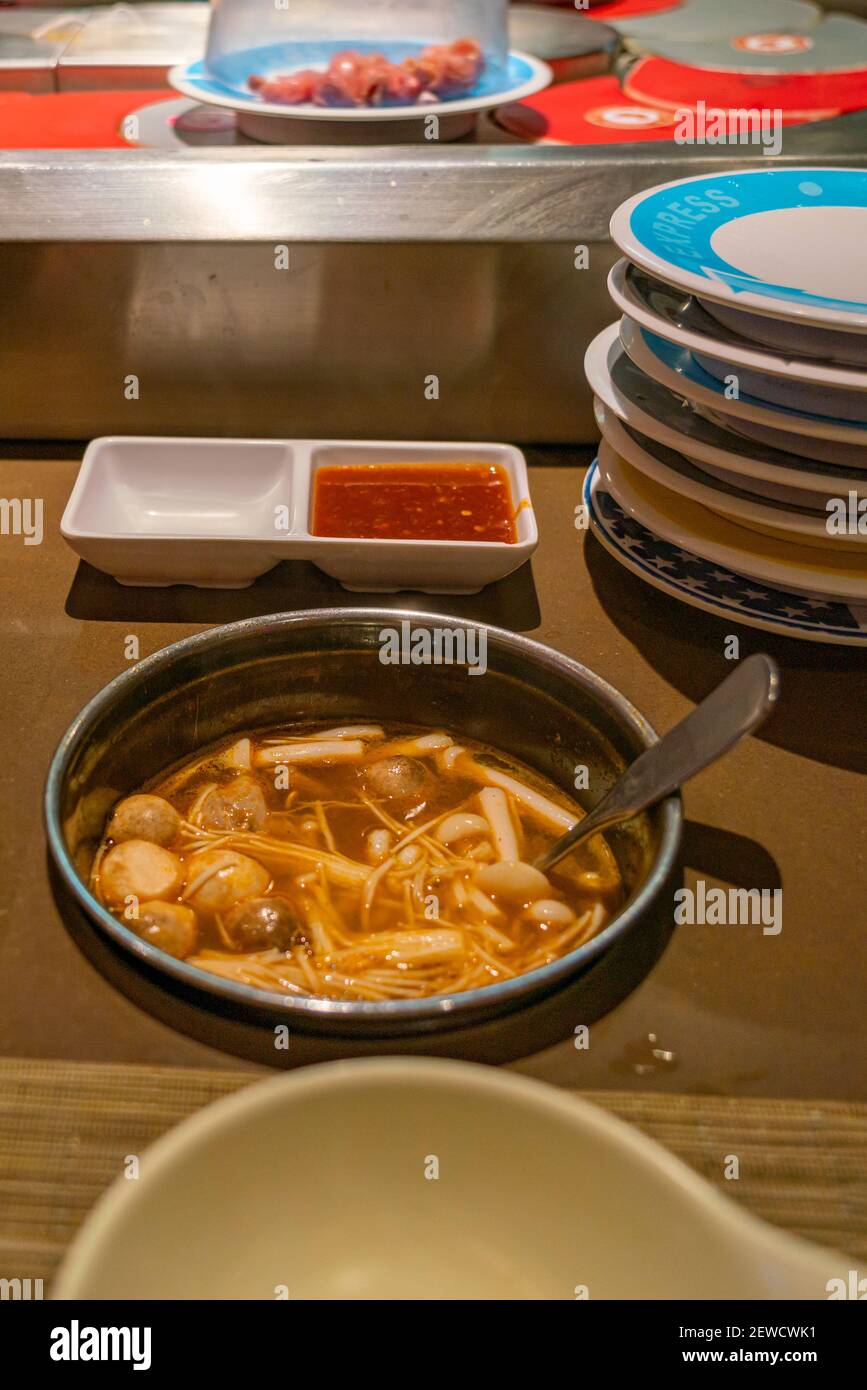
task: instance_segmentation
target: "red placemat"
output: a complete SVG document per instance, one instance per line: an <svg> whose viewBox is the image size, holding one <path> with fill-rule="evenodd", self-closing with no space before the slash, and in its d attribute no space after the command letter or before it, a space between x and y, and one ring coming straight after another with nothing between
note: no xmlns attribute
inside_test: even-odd
<svg viewBox="0 0 867 1390"><path fill-rule="evenodd" d="M650 15L682 9L687 0L589 0L590 9L578 8L575 0L531 0L532 3L554 7L563 7L576 8L582 16L605 22Z"/></svg>
<svg viewBox="0 0 867 1390"><path fill-rule="evenodd" d="M677 127L676 115L672 109L634 100L625 95L616 77L604 76L596 78L553 86L524 101L499 108L496 113L496 122L511 134L528 141L566 144L593 145L671 140Z"/></svg>
<svg viewBox="0 0 867 1390"><path fill-rule="evenodd" d="M129 148L130 144L119 132L124 117L147 103L158 101L172 94L169 88L134 91L83 92L36 95L13 93L0 96L0 149L64 149Z"/></svg>
<svg viewBox="0 0 867 1390"><path fill-rule="evenodd" d="M605 22L659 13L682 8L685 0L602 0L602 2L591 5L591 9L586 12L587 16ZM562 3L572 4L575 0L562 0Z"/></svg>
<svg viewBox="0 0 867 1390"><path fill-rule="evenodd" d="M783 120L792 123L823 118L867 107L867 73L777 74L721 71L695 67L652 56L639 59L624 77L624 90L631 99L664 108L695 107L698 101L721 109L758 108L783 110Z"/></svg>

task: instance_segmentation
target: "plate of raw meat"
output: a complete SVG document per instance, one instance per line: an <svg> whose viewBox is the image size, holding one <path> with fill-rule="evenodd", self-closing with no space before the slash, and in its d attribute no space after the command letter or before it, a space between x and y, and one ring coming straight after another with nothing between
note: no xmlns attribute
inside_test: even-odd
<svg viewBox="0 0 867 1390"><path fill-rule="evenodd" d="M525 97L550 84L552 72L544 62L521 52L511 51L504 63L490 63L478 42L469 36L449 44L400 44L302 42L273 45L223 56L216 68L201 61L173 68L169 76L173 86L184 94L207 104L229 107L238 113L308 121L407 121L434 115L445 117L474 115L480 110Z"/></svg>

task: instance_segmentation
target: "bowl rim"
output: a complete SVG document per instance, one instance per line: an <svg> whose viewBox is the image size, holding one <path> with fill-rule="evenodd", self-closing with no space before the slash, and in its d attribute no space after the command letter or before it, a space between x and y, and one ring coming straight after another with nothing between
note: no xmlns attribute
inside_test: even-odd
<svg viewBox="0 0 867 1390"><path fill-rule="evenodd" d="M404 621L424 627L482 628L502 646L544 668L567 676L601 700L649 746L659 739L651 724L617 689L588 668L543 643L499 627L440 613L398 608L384 609L372 607L313 609L254 617L210 628L169 644L112 679L91 698L67 727L50 762L44 790L43 811L49 853L65 887L85 914L117 945L160 974L169 975L188 988L276 1018L317 1020L321 1025L351 1021L381 1024L460 1025L469 1016L516 1007L522 999L549 993L596 960L635 926L657 895L674 867L681 841L683 810L679 792L660 802L661 831L658 849L643 883L631 899L596 936L549 964L509 979L456 994L380 1002L333 1000L311 995L285 995L223 979L169 955L142 939L98 902L78 874L66 844L61 813L63 783L69 760L88 736L89 724L121 695L180 658L262 631L317 626L365 624L393 627Z"/></svg>
<svg viewBox="0 0 867 1390"><path fill-rule="evenodd" d="M341 1099L348 1089L369 1086L436 1090L486 1100L501 1100L515 1115L564 1123L577 1141L588 1133L628 1159L670 1193L684 1221L705 1219L733 1265L741 1264L745 1281L754 1270L756 1287L744 1297L760 1297L756 1290L762 1281L766 1286L765 1297L787 1297L775 1286L788 1273L829 1279L846 1257L771 1226L730 1199L658 1141L580 1094L516 1072L458 1059L388 1056L347 1059L318 1063L244 1085L194 1111L147 1146L141 1182L131 1184L118 1176L98 1199L66 1253L50 1296L53 1300L83 1297L76 1286L89 1277L116 1236L115 1227L127 1211L140 1204L171 1175L176 1163L208 1145L218 1145L223 1136L264 1113L290 1109L312 1097ZM776 1266L763 1279L759 1269L765 1259Z"/></svg>

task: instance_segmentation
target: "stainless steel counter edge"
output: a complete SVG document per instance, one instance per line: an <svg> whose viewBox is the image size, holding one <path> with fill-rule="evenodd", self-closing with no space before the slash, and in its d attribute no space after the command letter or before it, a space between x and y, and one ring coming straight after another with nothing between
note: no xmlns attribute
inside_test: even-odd
<svg viewBox="0 0 867 1390"><path fill-rule="evenodd" d="M145 150L0 152L0 241L115 242L567 242L574 238L585 243L607 240L609 216L618 204L639 189L678 178L767 163L756 150L727 147L697 156L690 148L667 147L657 155L644 148L628 155L604 147L599 150L424 147L355 149L322 147L310 151L262 148L160 153ZM817 163L840 167L867 164L863 140L831 154L824 139L813 138L775 160L775 166Z"/></svg>

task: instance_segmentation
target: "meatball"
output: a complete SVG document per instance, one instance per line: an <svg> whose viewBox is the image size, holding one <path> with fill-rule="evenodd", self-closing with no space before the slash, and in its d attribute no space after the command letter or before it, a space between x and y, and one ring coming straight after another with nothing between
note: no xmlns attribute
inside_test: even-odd
<svg viewBox="0 0 867 1390"><path fill-rule="evenodd" d="M147 794L136 794L122 800L115 808L108 824L107 835L117 843L132 840L143 840L165 847L173 843L179 835L181 827L181 817L169 801L159 796Z"/></svg>
<svg viewBox="0 0 867 1390"><path fill-rule="evenodd" d="M155 900L140 904L138 916L132 924L138 936L176 959L184 959L194 951L197 941L197 923L195 913L189 908L177 903L171 903Z"/></svg>
<svg viewBox="0 0 867 1390"><path fill-rule="evenodd" d="M270 884L270 875L262 865L248 856L231 851L214 849L197 854L188 866L189 884L186 895L196 909L209 913L225 912L241 900L263 894Z"/></svg>
<svg viewBox="0 0 867 1390"><path fill-rule="evenodd" d="M283 897L273 897L248 899L234 906L223 920L223 926L235 945L242 951L255 951L273 948L288 950L294 942L298 933L298 922L288 901Z"/></svg>
<svg viewBox="0 0 867 1390"><path fill-rule="evenodd" d="M214 788L203 800L198 810L197 821L204 828L216 830L244 830L259 831L263 826L269 814L263 791L256 779L250 776L240 775L225 785Z"/></svg>
<svg viewBox="0 0 867 1390"><path fill-rule="evenodd" d="M404 756L392 756L375 761L367 766L364 773L366 787L375 798L392 799L417 795L425 790L429 777L428 772L422 763L412 758Z"/></svg>
<svg viewBox="0 0 867 1390"><path fill-rule="evenodd" d="M127 898L135 896L140 902L155 899L169 899L175 897L183 884L183 867L179 858L164 848L143 839L131 839L113 847L103 859L100 871L100 884L107 902L114 906L123 906Z"/></svg>

